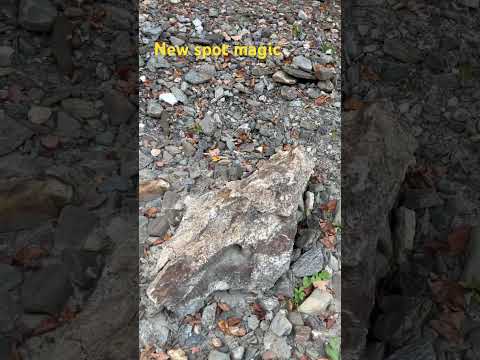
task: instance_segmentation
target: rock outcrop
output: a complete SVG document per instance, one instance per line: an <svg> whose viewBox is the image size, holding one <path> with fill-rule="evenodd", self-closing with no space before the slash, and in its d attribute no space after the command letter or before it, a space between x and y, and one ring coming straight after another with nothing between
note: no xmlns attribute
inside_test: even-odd
<svg viewBox="0 0 480 360"><path fill-rule="evenodd" d="M282 151L260 166L258 170L246 179L230 182L222 189L209 192L191 201L173 239L165 243L164 252L168 255L162 260L165 264L148 290L148 296L159 305L172 309L180 305L195 302L203 302L212 293L219 290L237 290L260 291L273 287L278 278L289 268L292 249L297 227L297 208L315 164L299 146L289 151Z"/></svg>
<svg viewBox="0 0 480 360"><path fill-rule="evenodd" d="M374 302L376 275L375 254L384 242L391 241L388 219L409 165L414 164L415 139L404 130L393 115L385 110L381 104L373 104L360 111L345 113L343 120L342 159L342 319L342 358L346 360L359 359L363 350L369 325L368 321Z"/></svg>

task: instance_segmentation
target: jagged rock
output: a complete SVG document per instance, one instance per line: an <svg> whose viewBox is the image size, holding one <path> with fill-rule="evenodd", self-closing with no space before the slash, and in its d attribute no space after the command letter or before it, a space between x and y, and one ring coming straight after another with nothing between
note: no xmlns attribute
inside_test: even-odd
<svg viewBox="0 0 480 360"><path fill-rule="evenodd" d="M360 111L346 112L343 120L345 141L342 142L342 158L344 171L342 183L342 299L342 356L344 360L358 359L363 351L371 311L374 302L376 279L376 264L374 255L380 239L390 239L390 230L388 216L396 200L407 169L414 161L414 152L417 146L414 138L403 129L395 117L384 109L381 104L373 104Z"/></svg>
<svg viewBox="0 0 480 360"><path fill-rule="evenodd" d="M170 308L175 308L180 305L205 299L216 290L241 289L259 291L271 288L282 274L288 270L297 225L296 216L298 201L306 186L314 165L302 148L298 147L288 151L282 151L260 166L258 170L246 179L230 182L223 189L209 192L192 200L174 237L166 246L172 253L170 260L160 272L148 290L149 297L158 304Z"/></svg>

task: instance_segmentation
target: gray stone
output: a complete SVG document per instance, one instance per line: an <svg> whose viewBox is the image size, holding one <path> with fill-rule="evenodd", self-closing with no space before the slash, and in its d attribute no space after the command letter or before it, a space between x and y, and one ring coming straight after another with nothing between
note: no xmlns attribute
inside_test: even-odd
<svg viewBox="0 0 480 360"><path fill-rule="evenodd" d="M75 138L80 136L81 124L74 118L65 112L59 111L57 114L57 130L58 134L63 136Z"/></svg>
<svg viewBox="0 0 480 360"><path fill-rule="evenodd" d="M162 114L163 110L163 108L159 102L155 100L149 100L147 106L147 115L148 115L154 118L160 118Z"/></svg>
<svg viewBox="0 0 480 360"><path fill-rule="evenodd" d="M216 317L217 305L216 303L212 303L204 308L202 315L202 326L203 326L207 329L213 329L216 325Z"/></svg>
<svg viewBox="0 0 480 360"><path fill-rule="evenodd" d="M214 350L209 353L208 360L230 360L230 356L227 354Z"/></svg>
<svg viewBox="0 0 480 360"><path fill-rule="evenodd" d="M411 359L420 360L433 360L437 359L436 353L432 344L423 340L424 339L419 339L401 348L393 353L393 354L386 358L386 360L413 360Z"/></svg>
<svg viewBox="0 0 480 360"><path fill-rule="evenodd" d="M31 31L46 32L50 30L57 15L57 11L53 5L49 0L21 0L19 6L19 23L26 29Z"/></svg>
<svg viewBox="0 0 480 360"><path fill-rule="evenodd" d="M270 351L279 359L291 359L291 346L287 342L286 337L280 337L271 332L267 332L264 338L264 346L265 350Z"/></svg>
<svg viewBox="0 0 480 360"><path fill-rule="evenodd" d="M408 189L405 194L404 202L404 206L410 209L418 209L434 207L443 205L444 201L435 190L421 189Z"/></svg>
<svg viewBox="0 0 480 360"><path fill-rule="evenodd" d="M5 264L0 264L0 292L7 291L13 289L19 285L22 281L22 273L16 268L12 266Z"/></svg>
<svg viewBox="0 0 480 360"><path fill-rule="evenodd" d="M293 58L293 65L297 67L302 70L309 72L312 71L312 64L311 60L302 55L301 55Z"/></svg>
<svg viewBox="0 0 480 360"><path fill-rule="evenodd" d="M297 225L296 218L297 200L304 191L313 168L313 163L299 146L289 151L278 153L248 178L228 183L223 189L209 192L191 201L175 234L168 244L174 255L150 286L147 293L153 301L170 308L195 299L203 300L216 290L240 289L249 290L265 290L271 288L279 277L288 269Z"/></svg>
<svg viewBox="0 0 480 360"><path fill-rule="evenodd" d="M176 104L177 104L178 100L177 99L173 93L163 93L159 95L159 100L164 102L172 106Z"/></svg>
<svg viewBox="0 0 480 360"><path fill-rule="evenodd" d="M165 216L160 216L156 218L151 220L150 221L148 225L148 234L151 236L163 238L166 234L168 231L170 227L168 220Z"/></svg>
<svg viewBox="0 0 480 360"><path fill-rule="evenodd" d="M242 360L244 356L245 352L245 347L241 346L234 348L231 352L231 354L232 360Z"/></svg>
<svg viewBox="0 0 480 360"><path fill-rule="evenodd" d="M328 306L333 302L333 296L327 291L319 289L315 289L305 301L299 306L298 311L305 314L314 315L319 315L324 314L327 310Z"/></svg>
<svg viewBox="0 0 480 360"><path fill-rule="evenodd" d="M351 220L342 224L342 289L347 289L342 298L342 346L346 349L341 358L350 359L359 359L364 350L365 340L370 322L370 314L374 304L376 280L375 250L383 238L387 240L391 231L388 216L396 201L408 167L414 164L415 159L414 154L417 144L413 136L402 127L394 114L386 111L380 102L367 107L361 111L347 111L342 119L342 135L357 141L342 143L342 166L345 170L345 176L341 187L347 191L342 196L342 216Z"/></svg>
<svg viewBox="0 0 480 360"><path fill-rule="evenodd" d="M216 128L214 119L211 113L207 113L204 117L200 122L200 126L201 126L203 132L208 135L212 134L215 129Z"/></svg>
<svg viewBox="0 0 480 360"><path fill-rule="evenodd" d="M31 130L20 124L15 120L5 115L4 111L0 111L0 157L11 152L24 143L26 139L30 138L34 134Z"/></svg>
<svg viewBox="0 0 480 360"><path fill-rule="evenodd" d="M155 317L141 320L139 326L139 334L140 346L143 348L147 346L155 346L159 351L167 343L170 331L169 332L168 323L165 317L160 314Z"/></svg>
<svg viewBox="0 0 480 360"><path fill-rule="evenodd" d="M326 82L327 81L334 79L336 74L335 69L335 68L331 66L327 66L319 64L315 64L314 67L315 76L318 80Z"/></svg>
<svg viewBox="0 0 480 360"><path fill-rule="evenodd" d="M292 325L287 318L286 313L286 311L282 310L275 315L270 325L270 330L275 334L279 336L286 336L290 334L292 330Z"/></svg>
<svg viewBox="0 0 480 360"><path fill-rule="evenodd" d="M416 48L405 43L397 39L387 39L384 43L383 51L388 55L392 56L392 57L405 63L416 63L422 60L421 52Z"/></svg>
<svg viewBox="0 0 480 360"><path fill-rule="evenodd" d="M316 79L314 74L313 73L294 68L294 67L288 65L284 65L282 69L287 74L294 78L296 78L304 80L314 80Z"/></svg>
<svg viewBox="0 0 480 360"><path fill-rule="evenodd" d="M184 104L188 103L188 99L184 92L180 89L176 87L172 87L170 90L177 100L183 104Z"/></svg>
<svg viewBox="0 0 480 360"><path fill-rule="evenodd" d="M28 117L29 121L35 124L40 125L46 123L50 118L52 114L52 112L50 108L41 106L32 106L28 113Z"/></svg>
<svg viewBox="0 0 480 360"><path fill-rule="evenodd" d="M58 224L55 235L55 247L62 250L67 248L76 249L82 248L86 239L93 230L97 220L96 216L85 208L69 205L62 209L62 211L58 220Z"/></svg>
<svg viewBox="0 0 480 360"><path fill-rule="evenodd" d="M295 326L303 326L304 324L304 322L301 313L297 312L291 312L288 314L288 318L291 323Z"/></svg>
<svg viewBox="0 0 480 360"><path fill-rule="evenodd" d="M9 332L13 330L15 326L15 322L18 315L17 312L17 307L11 293L5 290L0 290L0 333L4 333Z"/></svg>
<svg viewBox="0 0 480 360"><path fill-rule="evenodd" d="M472 228L470 233L469 248L467 252L466 251L467 256L466 263L463 276L464 281L471 282L480 283L480 227L477 226Z"/></svg>
<svg viewBox="0 0 480 360"><path fill-rule="evenodd" d="M22 303L26 312L41 313L47 313L53 315L59 314L66 303L73 290L71 286L67 267L63 265L59 264L57 265L50 265L43 268L30 274L27 274L22 287Z"/></svg>
<svg viewBox="0 0 480 360"><path fill-rule="evenodd" d="M133 116L136 111L136 107L130 103L130 101L122 94L116 91L110 90L112 91L107 91L104 95L105 110L109 117L111 124L115 125L119 125L127 123L129 119Z"/></svg>
<svg viewBox="0 0 480 360"><path fill-rule="evenodd" d="M395 242L395 246L397 254L397 258L400 262L405 254L403 252L413 250L416 226L416 218L415 211L409 209L405 207L401 207L394 210L394 220L393 237Z"/></svg>
<svg viewBox="0 0 480 360"><path fill-rule="evenodd" d="M258 319L255 315L252 315L247 318L247 324L248 328L252 330L256 330L259 326L260 322Z"/></svg>
<svg viewBox="0 0 480 360"><path fill-rule="evenodd" d="M317 273L323 269L325 261L323 252L321 248L315 248L308 251L301 256L293 265L292 270L295 276L298 277L310 276Z"/></svg>
<svg viewBox="0 0 480 360"><path fill-rule="evenodd" d="M286 73L282 71L278 71L274 73L272 77L273 81L281 84L292 85L296 83L296 80L292 77L286 74Z"/></svg>
<svg viewBox="0 0 480 360"><path fill-rule="evenodd" d="M480 0L461 0L458 2L467 7L474 8L479 8L480 4Z"/></svg>
<svg viewBox="0 0 480 360"><path fill-rule="evenodd" d="M0 67L6 67L11 65L12 63L12 56L14 52L14 49L8 46L0 46Z"/></svg>
<svg viewBox="0 0 480 360"><path fill-rule="evenodd" d="M61 104L63 108L67 112L73 116L78 119L90 119L95 117L99 115L99 111L96 108L94 103L90 101L85 100L78 98L70 98L62 100Z"/></svg>
<svg viewBox="0 0 480 360"><path fill-rule="evenodd" d="M193 70L190 70L189 72L185 74L184 79L189 83L195 85L205 83L211 80L213 76L210 74L202 72L198 72Z"/></svg>

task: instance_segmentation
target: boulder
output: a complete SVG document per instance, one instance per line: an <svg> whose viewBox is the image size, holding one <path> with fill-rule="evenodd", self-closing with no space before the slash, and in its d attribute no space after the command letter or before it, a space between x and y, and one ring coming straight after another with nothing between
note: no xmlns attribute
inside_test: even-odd
<svg viewBox="0 0 480 360"><path fill-rule="evenodd" d="M263 291L272 287L282 274L288 270L297 227L296 212L299 200L305 189L314 166L313 162L300 146L289 151L281 151L269 160L259 165L259 169L246 179L227 183L223 189L212 191L192 200L173 238L165 246L171 253L169 260L148 289L148 296L157 304L172 309L182 304L203 302L213 291L224 290L234 290Z"/></svg>
<svg viewBox="0 0 480 360"><path fill-rule="evenodd" d="M390 239L389 215L397 198L408 167L415 162L414 153L417 145L415 139L403 129L394 115L385 110L381 103L370 105L359 111L347 112L343 116L342 161L342 293L342 356L344 360L358 359L364 348L370 315L374 303L376 276L375 252L380 239Z"/></svg>

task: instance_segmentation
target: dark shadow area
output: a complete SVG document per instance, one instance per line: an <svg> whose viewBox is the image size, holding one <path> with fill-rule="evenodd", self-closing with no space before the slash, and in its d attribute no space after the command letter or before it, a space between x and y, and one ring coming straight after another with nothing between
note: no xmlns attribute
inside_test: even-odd
<svg viewBox="0 0 480 360"><path fill-rule="evenodd" d="M138 15L136 1L96 1L4 0L0 7L0 359L135 359L138 355L138 199L138 57L137 53Z"/></svg>
<svg viewBox="0 0 480 360"><path fill-rule="evenodd" d="M478 114L480 104L479 73L479 2L466 0L448 2L410 1L357 0L343 4L343 45L342 180L342 222L343 226L342 267L342 359L394 360L413 359L479 359L480 313L479 191L480 177L479 163L480 125Z"/></svg>

